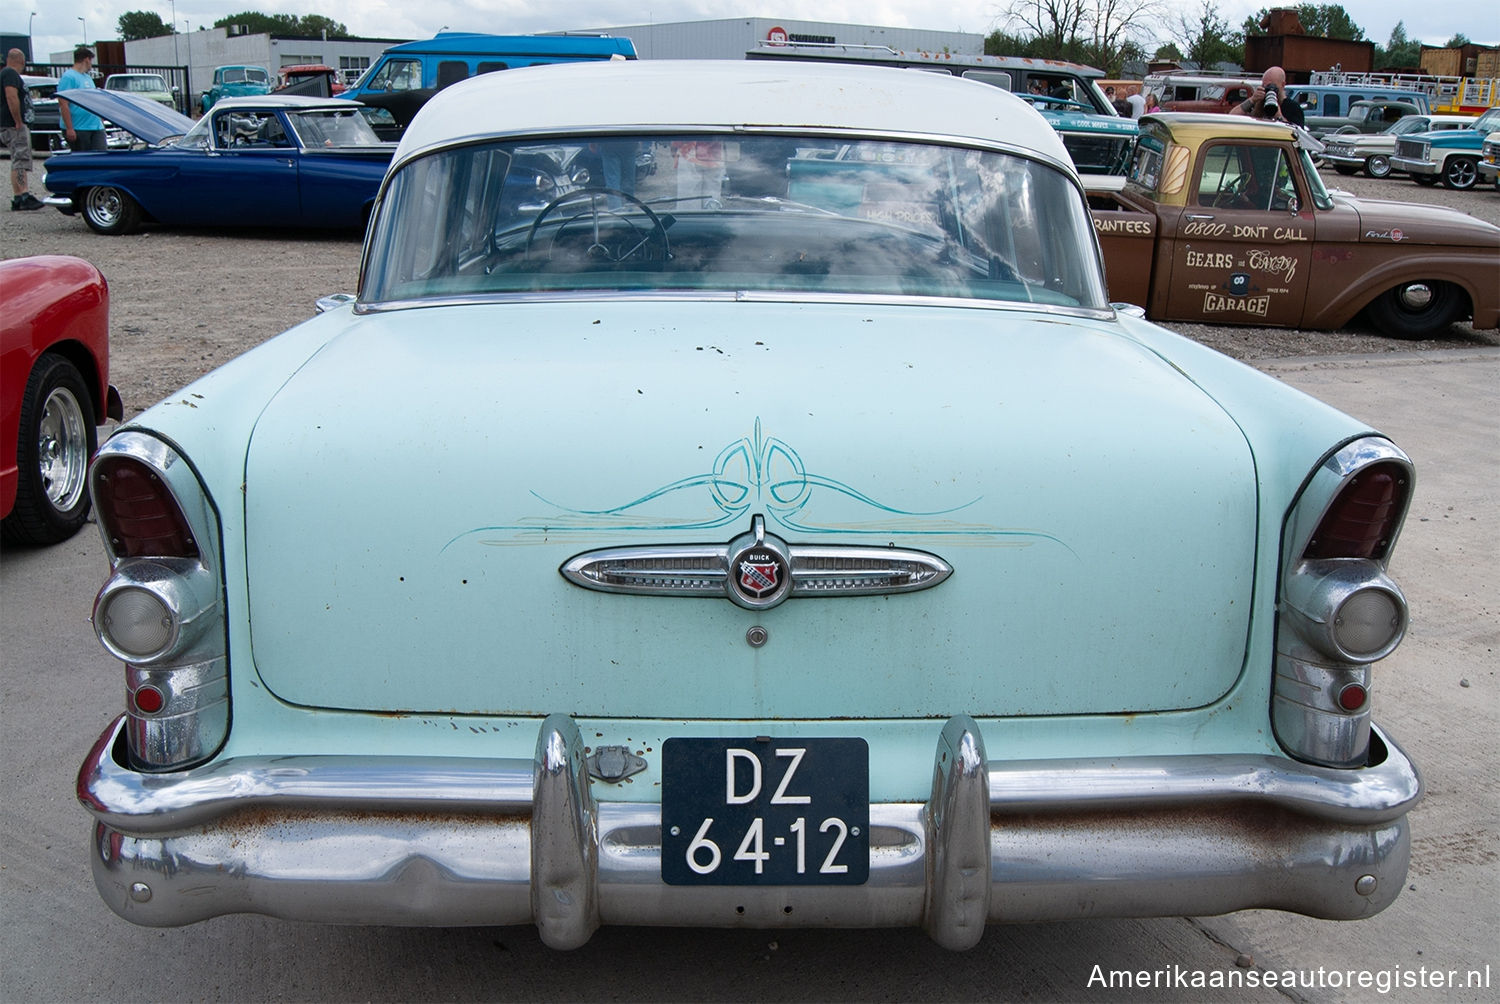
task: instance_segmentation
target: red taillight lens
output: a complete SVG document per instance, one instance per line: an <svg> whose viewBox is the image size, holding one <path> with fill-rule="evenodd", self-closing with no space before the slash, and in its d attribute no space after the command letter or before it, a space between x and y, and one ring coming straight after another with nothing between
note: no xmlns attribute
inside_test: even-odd
<svg viewBox="0 0 1500 1004"><path fill-rule="evenodd" d="M127 457L108 457L97 462L93 474L93 491L98 518L117 557L168 557L197 558L199 550L180 507L160 477L146 465Z"/></svg>
<svg viewBox="0 0 1500 1004"><path fill-rule="evenodd" d="M147 714L153 714L162 710L165 705L165 698L161 691L154 687L144 685L137 688L132 697L136 708L141 712Z"/></svg>
<svg viewBox="0 0 1500 1004"><path fill-rule="evenodd" d="M1408 474L1401 465L1393 463L1376 463L1361 471L1344 486L1320 522L1303 555L1304 559L1345 558L1385 559L1399 521L1405 509L1410 486Z"/></svg>

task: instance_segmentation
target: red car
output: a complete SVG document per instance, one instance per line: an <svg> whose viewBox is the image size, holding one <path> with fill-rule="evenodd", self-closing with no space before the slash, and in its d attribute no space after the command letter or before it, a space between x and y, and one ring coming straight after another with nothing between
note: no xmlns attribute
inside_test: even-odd
<svg viewBox="0 0 1500 1004"><path fill-rule="evenodd" d="M278 80L275 91L326 97L337 95L347 89L336 70L324 64L295 64L281 67L277 72Z"/></svg>
<svg viewBox="0 0 1500 1004"><path fill-rule="evenodd" d="M86 466L97 445L96 423L103 417L122 419L124 410L117 390L109 384L108 291L106 280L94 266L76 257L40 256L0 262L0 396L0 535L6 543L53 544L69 538L86 521L91 503L86 488Z"/></svg>

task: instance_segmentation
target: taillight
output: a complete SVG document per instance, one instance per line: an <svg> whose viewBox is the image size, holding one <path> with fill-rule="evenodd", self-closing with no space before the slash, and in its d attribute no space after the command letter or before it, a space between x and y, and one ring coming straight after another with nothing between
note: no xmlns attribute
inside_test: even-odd
<svg viewBox="0 0 1500 1004"><path fill-rule="evenodd" d="M95 508L114 569L95 600L93 624L103 646L126 665L126 743L131 765L147 771L177 770L208 760L227 738L229 719L228 665L221 570L218 561L219 527L217 517L196 475L170 445L140 432L126 430L102 446L89 473Z"/></svg>
<svg viewBox="0 0 1500 1004"><path fill-rule="evenodd" d="M1395 462L1379 462L1371 465L1348 479L1319 523L1303 554L1303 559L1358 558L1384 561L1407 506L1411 482L1409 469Z"/></svg>
<svg viewBox="0 0 1500 1004"><path fill-rule="evenodd" d="M1406 597L1385 570L1410 502L1414 475L1409 459L1386 440L1370 437L1349 443L1316 470L1285 522L1273 700L1273 728L1283 747L1295 757L1327 766L1350 767L1364 764L1369 749L1371 665L1397 648L1409 624Z"/></svg>
<svg viewBox="0 0 1500 1004"><path fill-rule="evenodd" d="M94 466L92 477L94 502L101 528L114 554L121 558L144 556L198 558L199 549L184 514L159 474L140 460L129 456L101 457Z"/></svg>

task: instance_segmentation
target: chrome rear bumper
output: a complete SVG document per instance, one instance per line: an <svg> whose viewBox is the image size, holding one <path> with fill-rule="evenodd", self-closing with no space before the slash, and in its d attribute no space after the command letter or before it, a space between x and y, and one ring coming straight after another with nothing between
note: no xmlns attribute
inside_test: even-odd
<svg viewBox="0 0 1500 1004"><path fill-rule="evenodd" d="M96 885L109 907L136 924L170 927L237 911L336 923L452 926L536 924L549 946L581 946L600 924L770 928L920 926L947 948L977 944L986 923L1101 917L1207 915L1249 908L1277 908L1335 920L1369 917L1393 902L1404 882L1411 843L1405 815L1421 796L1421 781L1409 758L1377 730L1372 738L1374 766L1351 770L1319 768L1264 754L1017 762L986 759L981 730L967 715L949 720L938 737L932 798L928 802L871 805L870 880L860 887L680 887L660 879L659 806L594 801L577 724L556 714L543 721L533 761L325 757L231 759L172 775L141 774L117 763L120 721L102 735L79 772L77 797L96 818L92 859Z"/></svg>

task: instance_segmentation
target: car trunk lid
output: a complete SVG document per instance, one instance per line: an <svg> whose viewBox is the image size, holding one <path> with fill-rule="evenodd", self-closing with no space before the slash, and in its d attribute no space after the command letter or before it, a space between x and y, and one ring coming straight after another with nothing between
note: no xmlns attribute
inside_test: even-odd
<svg viewBox="0 0 1500 1004"><path fill-rule="evenodd" d="M244 482L254 668L273 693L301 705L375 711L736 719L1075 714L1152 711L1206 705L1228 691L1243 667L1256 545L1255 469L1244 436L1215 402L1163 361L1099 322L992 309L730 302L493 304L398 311L362 319L307 363L268 405L253 434ZM933 588L903 595L795 598L768 610L746 610L724 599L625 595L581 589L558 572L568 559L594 548L725 543L750 530L754 516L791 545L891 546L925 551L952 565L952 577Z"/></svg>

